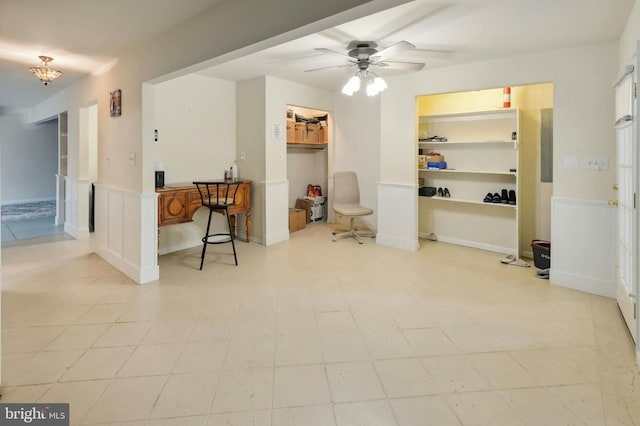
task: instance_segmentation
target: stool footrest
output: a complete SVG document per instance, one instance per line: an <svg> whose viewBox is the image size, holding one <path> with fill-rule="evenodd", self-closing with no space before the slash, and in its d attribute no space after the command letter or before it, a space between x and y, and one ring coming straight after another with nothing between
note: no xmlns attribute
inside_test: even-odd
<svg viewBox="0 0 640 426"><path fill-rule="evenodd" d="M206 244L218 244L231 243L232 241L232 235L228 233L218 233L214 234L210 234L202 238L202 242ZM213 242L210 238L214 238Z"/></svg>

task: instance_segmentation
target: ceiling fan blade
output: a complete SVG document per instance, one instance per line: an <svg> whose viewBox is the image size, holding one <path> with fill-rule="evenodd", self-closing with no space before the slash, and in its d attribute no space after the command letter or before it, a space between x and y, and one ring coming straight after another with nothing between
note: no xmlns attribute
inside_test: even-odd
<svg viewBox="0 0 640 426"><path fill-rule="evenodd" d="M370 57L370 60L375 62L378 61L383 61L387 59L404 51L415 48L414 45L406 41L401 41L394 44L376 53Z"/></svg>
<svg viewBox="0 0 640 426"><path fill-rule="evenodd" d="M377 62L370 64L378 67L383 67L391 69L407 71L418 71L422 69L425 65L424 63L404 62L384 61L386 62Z"/></svg>
<svg viewBox="0 0 640 426"><path fill-rule="evenodd" d="M308 69L303 72L312 72L316 71L329 69L334 68L338 68L351 67L355 65L352 63L347 63L349 64L336 65L324 67L316 68L312 69Z"/></svg>
<svg viewBox="0 0 640 426"><path fill-rule="evenodd" d="M325 48L315 48L314 50L324 53L329 54L340 57L344 59L345 58L349 60L353 59L347 55L347 54Z"/></svg>

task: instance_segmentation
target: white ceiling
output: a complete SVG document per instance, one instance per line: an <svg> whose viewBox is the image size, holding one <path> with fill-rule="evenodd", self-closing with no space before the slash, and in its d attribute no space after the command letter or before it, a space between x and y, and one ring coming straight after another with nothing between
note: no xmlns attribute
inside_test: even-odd
<svg viewBox="0 0 640 426"><path fill-rule="evenodd" d="M104 71L120 56L133 45L141 43L163 33L215 4L219 0L0 0L0 106L32 106L90 73ZM55 59L49 66L64 72L62 76L45 88L26 68L40 65L39 55L51 56Z"/></svg>
<svg viewBox="0 0 640 426"><path fill-rule="evenodd" d="M426 62L426 68L433 68L619 39L635 0L417 0L410 3L220 65L200 73L230 80L240 80L267 74L337 91L356 68L339 68L310 72L304 70L345 64L339 57L318 52L313 49L322 47L344 52L348 43L354 40L373 40L382 48L405 39L418 48L391 59L395 61ZM218 0L0 0L0 106L31 106L43 100L87 74L108 67L127 49L166 31L215 4ZM45 88L26 68L39 64L38 55L44 54L54 57L52 66L65 74ZM378 73L383 76L398 72L381 68Z"/></svg>
<svg viewBox="0 0 640 426"><path fill-rule="evenodd" d="M245 57L215 67L200 74L237 81L265 74L338 91L357 68L338 68L309 72L303 71L347 63L338 57L318 52L314 48L322 47L346 53L346 47L352 40L371 40L377 42L380 49L402 40L412 42L417 49L392 58L392 61L426 62L426 69L544 51L566 47L619 40L635 0L417 0L410 3ZM401 72L377 67L375 72L383 76Z"/></svg>

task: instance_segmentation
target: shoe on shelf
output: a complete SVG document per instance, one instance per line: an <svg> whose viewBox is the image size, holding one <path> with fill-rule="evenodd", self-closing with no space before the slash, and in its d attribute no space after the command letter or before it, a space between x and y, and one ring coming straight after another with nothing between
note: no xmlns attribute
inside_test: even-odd
<svg viewBox="0 0 640 426"><path fill-rule="evenodd" d="M451 196L449 189L445 187L444 190L443 195L444 193L444 197L448 198L452 197Z"/></svg>
<svg viewBox="0 0 640 426"><path fill-rule="evenodd" d="M508 204L508 193L507 189L502 189L501 192L501 203L506 204Z"/></svg>
<svg viewBox="0 0 640 426"><path fill-rule="evenodd" d="M508 197L508 203L511 205L516 205L516 195L515 190L509 190Z"/></svg>
<svg viewBox="0 0 640 426"><path fill-rule="evenodd" d="M502 202L500 194L496 193L494 193L492 197L492 203L500 204Z"/></svg>
<svg viewBox="0 0 640 426"><path fill-rule="evenodd" d="M492 193L487 193L487 194L484 198L483 202L488 203L492 203L493 201L493 197Z"/></svg>
<svg viewBox="0 0 640 426"><path fill-rule="evenodd" d="M443 197L444 195L443 189L442 188L438 188L437 191L437 193L439 197Z"/></svg>

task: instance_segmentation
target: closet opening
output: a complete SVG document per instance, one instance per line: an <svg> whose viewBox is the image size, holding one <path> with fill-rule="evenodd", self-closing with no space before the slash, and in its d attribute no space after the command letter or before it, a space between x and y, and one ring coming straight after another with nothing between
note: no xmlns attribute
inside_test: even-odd
<svg viewBox="0 0 640 426"><path fill-rule="evenodd" d="M286 110L287 168L287 177L289 184L289 231L294 232L316 222L327 222L328 160L328 148L331 137L330 132L331 117L329 111L307 107L287 105Z"/></svg>
<svg viewBox="0 0 640 426"><path fill-rule="evenodd" d="M552 127L553 83L545 83L421 96L417 96L417 158L419 193L419 237L488 250L518 257L533 258L531 243L534 239L549 240L551 231L552 161Z"/></svg>

